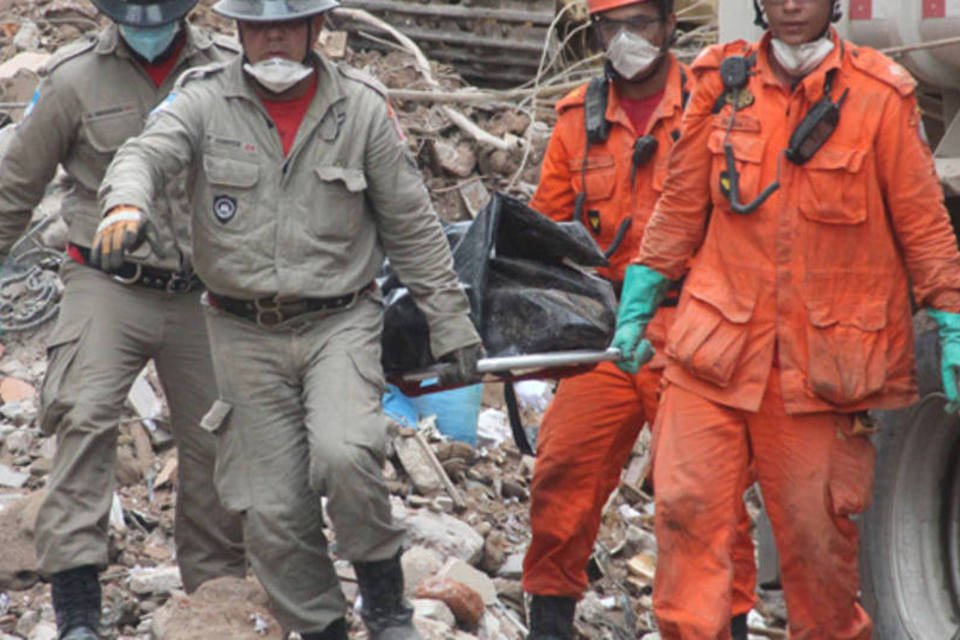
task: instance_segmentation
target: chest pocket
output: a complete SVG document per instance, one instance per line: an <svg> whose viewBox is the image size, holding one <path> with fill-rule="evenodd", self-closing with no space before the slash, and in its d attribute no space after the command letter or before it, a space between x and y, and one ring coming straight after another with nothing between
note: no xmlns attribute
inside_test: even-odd
<svg viewBox="0 0 960 640"><path fill-rule="evenodd" d="M257 201L257 192L254 188L259 180L259 166L254 163L210 155L203 155L203 167L207 184L207 192L201 195L207 201L199 203L200 210L208 212L201 218L219 229L238 231L249 229L253 223Z"/></svg>
<svg viewBox="0 0 960 640"><path fill-rule="evenodd" d="M845 225L862 223L867 217L867 184L862 175L866 151L848 148L833 148L828 145L821 149L803 166L798 184L798 196L799 209L807 219L820 223Z"/></svg>
<svg viewBox="0 0 960 640"><path fill-rule="evenodd" d="M364 172L360 169L329 165L322 165L315 168L316 179L313 196L307 205L309 228L317 237L344 240L352 238L359 231L365 212L365 194L367 183Z"/></svg>
<svg viewBox="0 0 960 640"><path fill-rule="evenodd" d="M586 192L588 202L607 200L613 196L616 182L616 165L614 157L610 155L593 155L588 157L585 173L583 165L583 158L578 158L570 162L570 169L572 173L572 187L578 193Z"/></svg>
<svg viewBox="0 0 960 640"><path fill-rule="evenodd" d="M753 201L761 191L761 167L764 145L758 134L750 132L739 132L735 130L730 133L729 140L734 152L735 164L739 177L739 202L746 203ZM726 170L724 144L727 140L726 130L718 129L712 132L708 140L708 148L712 155L712 164L710 182L713 203L723 209L730 210L729 200L721 188L721 178Z"/></svg>
<svg viewBox="0 0 960 640"><path fill-rule="evenodd" d="M81 128L91 147L99 153L112 154L128 139L139 134L143 126L143 118L135 103L123 104L90 112L82 116L81 123Z"/></svg>

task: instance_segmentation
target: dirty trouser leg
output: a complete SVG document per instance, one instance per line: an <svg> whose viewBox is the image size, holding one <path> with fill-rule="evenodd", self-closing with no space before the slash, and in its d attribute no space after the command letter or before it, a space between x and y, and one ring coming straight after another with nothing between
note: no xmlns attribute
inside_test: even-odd
<svg viewBox="0 0 960 640"><path fill-rule="evenodd" d="M206 580L228 575L243 577L246 572L241 515L228 512L221 503L214 488L215 437L200 427L200 420L218 397L204 319L198 293L170 295L158 292L148 292L158 300L157 313L163 315L164 322L162 343L154 355L157 371L169 405L172 429L178 451L178 480L175 525L175 538L178 564L185 588L191 592Z"/></svg>
<svg viewBox="0 0 960 640"><path fill-rule="evenodd" d="M405 530L392 521L388 490L382 472L386 449L386 424L381 401L385 386L381 363L382 305L371 297L362 297L352 309L323 319L323 329L305 336L304 349L313 349L304 376L304 399L311 460L311 487L327 496L327 510L335 531L338 556L354 562L370 562L391 558L400 550Z"/></svg>
<svg viewBox="0 0 960 640"><path fill-rule="evenodd" d="M750 419L749 431L759 480L779 551L783 585L789 617L790 637L795 640L867 640L871 634L871 620L857 602L859 586L857 525L849 517L866 509L870 499L874 475L874 447L866 436L852 434L853 420L850 414L824 413L795 416L785 415L778 376L772 375L759 413Z"/></svg>
<svg viewBox="0 0 960 640"><path fill-rule="evenodd" d="M712 640L729 637L734 567L731 554L742 509L743 493L749 474L749 454L746 419L742 412L721 406L674 385L669 385L663 394L655 432L654 453L654 477L656 508L655 526L658 543L658 558L654 589L654 608L663 638L670 640Z"/></svg>
<svg viewBox="0 0 960 640"><path fill-rule="evenodd" d="M316 469L307 428L307 406L312 400L304 385L312 370L322 364L322 350L339 346L332 337L354 324L362 326L366 319L353 313L361 306L378 305L365 301L353 309L325 317L299 318L270 330L214 310L207 311L208 328L220 397L202 423L217 434L216 486L227 509L244 512L244 533L252 567L271 599L279 621L288 629L319 632L345 613L346 604L328 553L322 526L321 496L311 484L311 473ZM327 414L334 417L349 396L341 392L340 396L328 398ZM341 535L350 553L349 539L359 532L346 527ZM317 449L326 446L323 437L315 442ZM350 480L363 482L355 476Z"/></svg>
<svg viewBox="0 0 960 640"><path fill-rule="evenodd" d="M40 571L46 575L85 565L105 567L108 561L107 552L108 516L115 484L116 441L121 410L130 387L147 360L147 353L159 333L160 322L138 291L120 284L98 271L69 262L62 268L65 288L57 323L48 342L48 370L41 389L41 426L47 434L56 432L58 445L52 470L47 482L47 494L38 512L36 531L36 545Z"/></svg>
<svg viewBox="0 0 960 640"><path fill-rule="evenodd" d="M636 377L622 371L611 363L604 363L588 373L563 380L544 417L538 437L538 449L531 491L530 516L532 539L524 559L523 588L527 593L580 599L587 585L586 565L591 554L600 523L602 507L619 481L622 468L644 423L644 406L640 399L641 385L653 388L652 407L656 407L655 394L659 376L644 368ZM650 377L647 386L641 382Z"/></svg>

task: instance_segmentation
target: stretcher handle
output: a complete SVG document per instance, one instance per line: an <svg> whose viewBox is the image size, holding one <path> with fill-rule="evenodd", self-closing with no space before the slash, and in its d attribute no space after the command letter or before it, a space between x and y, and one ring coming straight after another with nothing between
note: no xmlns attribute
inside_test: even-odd
<svg viewBox="0 0 960 640"><path fill-rule="evenodd" d="M609 348L605 350L578 350L486 358L479 360L477 370L479 374L495 374L521 370L547 369L572 367L619 361L623 358L618 348ZM440 363L423 370L408 373L401 376L405 382L418 382L437 377L452 365Z"/></svg>

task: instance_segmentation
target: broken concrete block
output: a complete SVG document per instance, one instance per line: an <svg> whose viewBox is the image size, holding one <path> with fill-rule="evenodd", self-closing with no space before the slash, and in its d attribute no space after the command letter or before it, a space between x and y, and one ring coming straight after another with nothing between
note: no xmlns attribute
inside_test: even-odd
<svg viewBox="0 0 960 640"><path fill-rule="evenodd" d="M34 436L28 429L22 428L9 433L4 440L4 445L7 451L15 454L28 453L34 441Z"/></svg>
<svg viewBox="0 0 960 640"><path fill-rule="evenodd" d="M346 57L348 41L348 33L344 31L329 31L325 30L321 32L319 39L319 47L327 58L337 60L343 59Z"/></svg>
<svg viewBox="0 0 960 640"><path fill-rule="evenodd" d="M497 594L495 585L488 575L474 568L462 560L451 557L440 571L438 575L464 584L480 595L486 607L497 603Z"/></svg>
<svg viewBox="0 0 960 640"><path fill-rule="evenodd" d="M443 567L443 558L433 550L422 546L414 546L402 554L401 561L405 582L405 596L412 597L421 581L436 574Z"/></svg>
<svg viewBox="0 0 960 640"><path fill-rule="evenodd" d="M627 569L631 574L645 579L652 582L653 581L656 567L656 558L652 553L645 552L637 555L630 559L627 563Z"/></svg>
<svg viewBox="0 0 960 640"><path fill-rule="evenodd" d="M175 589L182 589L182 584L179 569L173 565L168 567L135 568L130 571L129 588L132 592L142 595L149 594L163 594L168 593Z"/></svg>
<svg viewBox="0 0 960 640"><path fill-rule="evenodd" d="M23 51L0 65L0 80L12 78L20 71L28 71L37 74L43 65L48 61L51 56L49 53L37 51Z"/></svg>
<svg viewBox="0 0 960 640"><path fill-rule="evenodd" d="M455 146L443 140L435 140L433 144L436 160L443 170L457 177L466 178L472 175L477 163L477 158L470 144L462 143Z"/></svg>
<svg viewBox="0 0 960 640"><path fill-rule="evenodd" d="M486 206L490 199L489 193L486 187L480 179L466 181L457 188L464 207L470 218L475 218L482 209Z"/></svg>
<svg viewBox="0 0 960 640"><path fill-rule="evenodd" d="M17 471L6 465L0 463L0 486L4 487L15 488L15 489L23 487L29 477L29 473L24 473Z"/></svg>
<svg viewBox="0 0 960 640"><path fill-rule="evenodd" d="M147 371L145 368L137 378L128 393L127 402L138 416L145 419L155 419L161 415L163 407L160 399L150 384L147 378Z"/></svg>
<svg viewBox="0 0 960 640"><path fill-rule="evenodd" d="M442 481L430 460L427 453L414 437L400 436L393 441L396 454L414 486L418 492L424 495L429 495L443 490L444 486Z"/></svg>
<svg viewBox="0 0 960 640"><path fill-rule="evenodd" d="M415 618L426 618L441 622L452 628L456 624L456 620L452 611L443 601L435 599L425 599L415 598L411 602L414 608L414 614Z"/></svg>
<svg viewBox="0 0 960 640"><path fill-rule="evenodd" d="M407 527L408 538L412 543L430 547L445 556L459 558L471 564L478 563L483 554L484 538L466 523L445 513L435 513L425 510L411 513L395 513L394 517L397 522Z"/></svg>
<svg viewBox="0 0 960 640"><path fill-rule="evenodd" d="M498 577L510 579L520 579L522 575L523 567L524 554L520 553L516 553L508 556L503 564L496 573Z"/></svg>
<svg viewBox="0 0 960 640"><path fill-rule="evenodd" d="M34 51L40 49L41 44L40 39L41 32L37 24L29 20L24 20L13 39L13 45L20 51Z"/></svg>

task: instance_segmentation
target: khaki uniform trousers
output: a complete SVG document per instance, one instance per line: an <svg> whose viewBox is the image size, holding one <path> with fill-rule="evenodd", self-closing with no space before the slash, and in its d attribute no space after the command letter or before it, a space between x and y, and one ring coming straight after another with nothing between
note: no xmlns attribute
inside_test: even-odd
<svg viewBox="0 0 960 640"><path fill-rule="evenodd" d="M47 434L57 433L58 448L36 525L36 547L41 571L47 575L84 565L107 566L108 519L114 487L118 422L129 388L151 357L154 361L170 407L171 425L179 457L175 529L177 560L186 590L193 591L204 581L224 575L244 576L246 567L240 519L223 508L213 489L215 439L198 424L217 396L198 292L171 294L136 285L123 285L104 273L68 260L61 271L65 285L58 321L49 340L47 374L41 390L41 426Z"/></svg>
<svg viewBox="0 0 960 640"><path fill-rule="evenodd" d="M345 614L345 603L323 533L322 495L326 498L326 509L336 535L336 555L351 561L376 561L392 557L402 546L403 530L392 522L389 493L382 475L387 436L381 401L385 383L380 362L383 308L378 294L363 294L351 307L340 311L303 314L270 329L210 307L207 318L220 398L204 419L204 426L218 435L216 483L225 507L244 514L244 531L253 570L271 598L277 618L285 628L305 632L319 631Z"/></svg>

